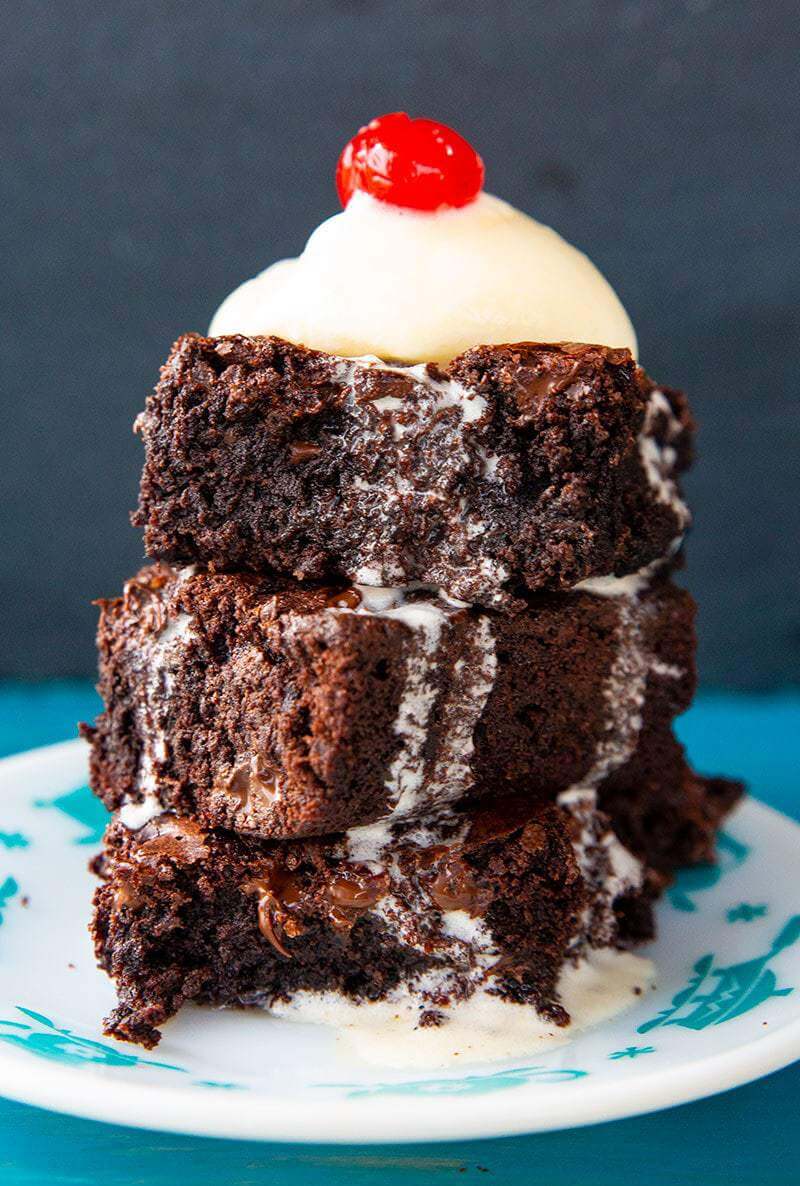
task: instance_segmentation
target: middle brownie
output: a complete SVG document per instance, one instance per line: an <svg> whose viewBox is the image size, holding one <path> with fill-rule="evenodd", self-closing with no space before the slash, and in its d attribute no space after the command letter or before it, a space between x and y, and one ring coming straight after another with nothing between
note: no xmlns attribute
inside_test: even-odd
<svg viewBox="0 0 800 1186"><path fill-rule="evenodd" d="M693 601L666 580L613 597L580 592L532 595L525 611L506 616L470 608L429 590L310 588L245 574L196 573L159 564L143 569L118 599L102 603L99 639L103 715L84 733L92 740L92 786L110 809L124 808L124 820L134 828L162 809L194 815L204 824L271 838L323 834L422 811L468 796L518 793L547 799L575 785L597 787L634 756L643 720L649 736L668 731L671 719L688 706L694 689Z"/></svg>

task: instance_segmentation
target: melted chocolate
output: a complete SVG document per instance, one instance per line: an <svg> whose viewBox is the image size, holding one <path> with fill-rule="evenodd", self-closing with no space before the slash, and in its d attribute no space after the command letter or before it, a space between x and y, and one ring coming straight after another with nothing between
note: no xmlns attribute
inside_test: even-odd
<svg viewBox="0 0 800 1186"><path fill-rule="evenodd" d="M142 841L137 855L146 860L162 857L180 864L189 864L203 860L208 856L208 847L206 843L206 835L202 828L192 819L165 814L145 825L140 831Z"/></svg>
<svg viewBox="0 0 800 1186"><path fill-rule="evenodd" d="M321 446L306 442L295 442L290 445L289 458L291 465L296 465L316 458L322 451Z"/></svg>
<svg viewBox="0 0 800 1186"><path fill-rule="evenodd" d="M260 753L248 764L242 763L234 768L223 785L224 790L234 798L240 807L245 808L255 796L272 803L278 791L278 775L274 768L268 765Z"/></svg>
<svg viewBox="0 0 800 1186"><path fill-rule="evenodd" d="M354 386L358 403L370 403L382 398L389 397L402 400L408 397L413 391L415 385L413 379L407 376L384 370L370 370L366 369L358 373Z"/></svg>
<svg viewBox="0 0 800 1186"><path fill-rule="evenodd" d="M443 858L436 867L434 877L427 885L427 892L438 908L444 912L459 910L475 913L478 902L478 888L470 870L458 854L454 853Z"/></svg>
<svg viewBox="0 0 800 1186"><path fill-rule="evenodd" d="M517 376L518 387L515 396L515 401L521 414L520 422L524 421L540 405L554 398L584 376L591 380L592 374L592 356L597 348L577 343L561 343L561 353L544 360L533 366L520 366ZM634 364L631 354L625 349L606 349L604 355L609 366L621 366L627 362L633 370Z"/></svg>
<svg viewBox="0 0 800 1186"><path fill-rule="evenodd" d="M301 918L291 912L303 906L305 897L300 880L295 874L282 867L274 867L241 886L244 892L257 895L258 926L262 934L275 949L288 960L292 953L284 946L283 937L294 938L304 933L305 927Z"/></svg>
<svg viewBox="0 0 800 1186"><path fill-rule="evenodd" d="M353 874L336 878L327 889L328 896L336 906L357 910L363 910L372 907L389 891L389 876L384 872L376 874L367 873L361 876Z"/></svg>
<svg viewBox="0 0 800 1186"><path fill-rule="evenodd" d="M331 607L337 607L355 609L361 604L362 598L358 591L354 588L349 588L332 593L328 599L326 604Z"/></svg>

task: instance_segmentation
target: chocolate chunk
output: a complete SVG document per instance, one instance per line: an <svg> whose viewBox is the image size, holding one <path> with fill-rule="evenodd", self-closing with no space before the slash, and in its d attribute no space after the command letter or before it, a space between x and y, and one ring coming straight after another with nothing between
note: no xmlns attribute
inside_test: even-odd
<svg viewBox="0 0 800 1186"><path fill-rule="evenodd" d="M459 910L474 914L478 904L478 888L469 868L458 855L452 854L442 858L435 869L435 875L426 888L431 898L443 912Z"/></svg>
<svg viewBox="0 0 800 1186"><path fill-rule="evenodd" d="M237 764L224 782L224 788L238 803L242 807L247 807L255 797L270 803L275 799L278 793L277 771L265 761L263 754L253 755L249 762Z"/></svg>
<svg viewBox="0 0 800 1186"><path fill-rule="evenodd" d="M357 373L354 384L356 398L359 403L370 403L383 398L390 398L404 400L414 391L415 383L410 377L387 370L364 369Z"/></svg>
<svg viewBox="0 0 800 1186"><path fill-rule="evenodd" d="M175 861L181 864L192 864L203 860L208 854L204 829L192 818L164 814L144 825L139 831L140 844L137 851L139 857L148 861L161 858Z"/></svg>
<svg viewBox="0 0 800 1186"><path fill-rule="evenodd" d="M373 906L388 892L389 884L388 876L384 873L374 874L366 873L359 875L355 873L349 873L345 876L340 876L331 882L327 892L330 899L336 906L348 909L361 910Z"/></svg>
<svg viewBox="0 0 800 1186"><path fill-rule="evenodd" d="M307 442L293 442L290 447L290 463L294 465L301 464L307 461L312 460L322 452L321 446Z"/></svg>
<svg viewBox="0 0 800 1186"><path fill-rule="evenodd" d="M362 598L359 592L354 588L349 588L332 593L325 604L331 607L337 607L355 609L361 604Z"/></svg>

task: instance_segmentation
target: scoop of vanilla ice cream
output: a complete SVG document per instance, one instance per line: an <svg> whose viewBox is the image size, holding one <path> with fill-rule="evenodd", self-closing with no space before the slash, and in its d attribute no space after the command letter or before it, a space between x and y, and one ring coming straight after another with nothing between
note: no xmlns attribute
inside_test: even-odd
<svg viewBox="0 0 800 1186"><path fill-rule="evenodd" d="M280 261L235 290L218 309L210 328L210 334L276 335L296 343L345 356L374 355L385 360L446 362L470 346L521 341L579 341L638 350L633 326L615 292L590 260L551 229L485 192L465 207L428 213L396 207L357 190L344 210L316 228L299 258Z"/></svg>

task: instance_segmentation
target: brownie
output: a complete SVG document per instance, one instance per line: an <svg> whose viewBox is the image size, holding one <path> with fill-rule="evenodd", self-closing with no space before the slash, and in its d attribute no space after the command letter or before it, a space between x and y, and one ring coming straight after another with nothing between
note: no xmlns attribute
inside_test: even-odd
<svg viewBox="0 0 800 1186"><path fill-rule="evenodd" d="M343 359L269 337L204 337L187 333L178 340L137 423L147 451L135 524L144 528L147 554L174 562L285 575L301 580L407 586L419 581L444 588L452 595L485 606L513 605L521 590L564 590L591 576L632 573L675 550L689 519L675 482L690 461L694 425L682 394L655 386L626 350L571 343L482 346L466 352L441 371L433 366L391 367L371 359Z"/></svg>
<svg viewBox="0 0 800 1186"><path fill-rule="evenodd" d="M203 828L194 820L164 814L134 832L117 822L108 827L103 854L94 863L103 883L96 893L93 930L99 963L117 983L119 1004L106 1023L109 1035L151 1046L159 1040L159 1027L187 1001L267 1007L303 992L325 992L361 1004L403 995L412 999L420 1025L437 1024L448 1007L481 991L527 1005L559 1026L570 1021L556 988L561 970L594 949L627 946L652 936L652 917L639 863L620 846L602 813L595 811L591 793L563 807L500 799L488 807L452 811L416 830L408 823L397 826L388 848L373 847L365 864L358 836L271 842Z"/></svg>
<svg viewBox="0 0 800 1186"><path fill-rule="evenodd" d="M670 881L677 870L698 864L714 862L716 832L721 822L743 794L743 783L718 777L705 777L696 773L687 762L684 749L670 731L648 721L646 713L638 744L626 763L611 773L598 788L598 805L611 819L621 842L647 864L655 881L662 887Z"/></svg>
<svg viewBox="0 0 800 1186"><path fill-rule="evenodd" d="M163 809L194 816L203 825L273 837L331 833L396 815L418 814L464 796L522 795L546 800L573 786L602 787L615 774L618 795L646 774L655 791L673 791L682 810L687 765L670 732L671 719L689 705L695 684L692 598L663 578L634 593L606 598L583 592L529 595L524 610L511 615L467 607L431 590L406 591L306 586L253 574L197 573L160 564L145 569L126 586L124 597L101 603L99 686L106 707L92 730L91 784L107 806L135 823Z"/></svg>
<svg viewBox="0 0 800 1186"><path fill-rule="evenodd" d="M695 692L694 602L670 581L689 519L677 481L691 462L694 425L684 396L654 384L626 350L571 343L479 346L442 368L337 357L270 337L180 337L137 424L146 446L137 523L152 559L116 599L99 602L100 717L82 730L91 743L91 787L115 815L93 867L99 878L92 927L98 961L116 983L119 1004L106 1022L107 1034L150 1047L184 1002L256 1007L306 1019L320 1000L359 1014L377 1002L423 1026L446 1026L465 1002L520 1005L550 1025L566 1026L569 976L594 954L632 947L653 936L653 902L680 866L714 860L714 831L743 788L693 772L671 726Z"/></svg>

